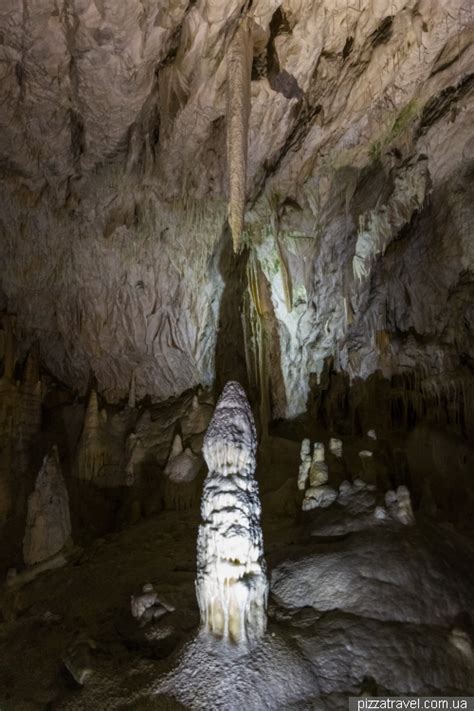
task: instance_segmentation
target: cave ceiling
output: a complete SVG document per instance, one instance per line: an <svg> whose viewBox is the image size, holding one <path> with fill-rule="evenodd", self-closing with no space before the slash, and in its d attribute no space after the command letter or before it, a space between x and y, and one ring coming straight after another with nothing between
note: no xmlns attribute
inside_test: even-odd
<svg viewBox="0 0 474 711"><path fill-rule="evenodd" d="M242 242L248 248L252 303L247 307L246 348L264 362L274 389L273 406L276 416L295 415L305 408L311 375L320 379L328 361L351 378L365 378L379 369L386 376L418 366L429 384L472 363L473 225L474 9L466 0L308 0L237 2L170 2L86 0L4 0L0 9L0 307L14 314L19 359L38 341L44 365L54 377L83 392L94 377L101 392L111 401L127 397L132 381L138 397L165 398L214 379L216 346L226 310L229 269L227 128L230 124L229 71L232 43L243 21L248 28L251 69L245 214ZM261 353L262 332L268 355Z"/></svg>

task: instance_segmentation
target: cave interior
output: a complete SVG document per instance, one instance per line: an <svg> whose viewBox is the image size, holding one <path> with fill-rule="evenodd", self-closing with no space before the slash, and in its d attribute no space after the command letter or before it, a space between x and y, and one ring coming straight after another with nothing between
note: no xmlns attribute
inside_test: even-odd
<svg viewBox="0 0 474 711"><path fill-rule="evenodd" d="M0 704L2 711L186 709L209 711L343 711L350 697L474 696L474 8L470 0L100 0L2 0L0 12Z"/></svg>

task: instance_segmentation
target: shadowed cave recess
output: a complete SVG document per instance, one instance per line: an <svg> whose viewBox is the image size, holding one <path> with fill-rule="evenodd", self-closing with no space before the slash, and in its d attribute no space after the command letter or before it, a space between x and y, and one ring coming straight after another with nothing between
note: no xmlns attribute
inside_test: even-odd
<svg viewBox="0 0 474 711"><path fill-rule="evenodd" d="M208 711L343 711L350 697L474 696L474 9L470 0L195 0L100 0L4 0L0 7L0 708L4 711L192 709Z"/></svg>

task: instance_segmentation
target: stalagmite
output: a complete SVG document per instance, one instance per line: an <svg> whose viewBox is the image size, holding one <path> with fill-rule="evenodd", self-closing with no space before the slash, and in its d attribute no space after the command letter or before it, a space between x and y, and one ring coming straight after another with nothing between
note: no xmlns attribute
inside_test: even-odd
<svg viewBox="0 0 474 711"><path fill-rule="evenodd" d="M153 585L149 583L142 585L142 592L138 595L131 596L131 612L133 617L143 626L151 622L160 618L168 612L173 612L175 608L160 599Z"/></svg>
<svg viewBox="0 0 474 711"><path fill-rule="evenodd" d="M172 460L182 453L184 448L183 447L182 439L180 435L176 434L173 441L168 461Z"/></svg>
<svg viewBox="0 0 474 711"><path fill-rule="evenodd" d="M411 525L415 524L415 519L411 503L411 498L409 490L406 486L400 485L396 491L390 490L386 492L385 497L386 508L387 508L392 518L398 521L404 525Z"/></svg>
<svg viewBox="0 0 474 711"><path fill-rule="evenodd" d="M412 507L410 492L406 486L399 486L397 489L397 510L398 520L405 525L412 525L415 523L415 519Z"/></svg>
<svg viewBox="0 0 474 711"><path fill-rule="evenodd" d="M253 641L264 635L266 627L266 613L268 590L260 518L261 507L255 478L257 441L253 416L243 388L236 382L227 382L205 436L203 452L209 471L204 486L201 507L202 522L198 533L198 545L196 590L203 629L236 642Z"/></svg>
<svg viewBox="0 0 474 711"><path fill-rule="evenodd" d="M325 461L325 448L323 443L319 442L315 442L309 474L309 486L305 492L305 497L302 503L302 510L307 511L316 508L325 508L329 506L336 500L338 493L335 489L327 485L328 477L328 467Z"/></svg>
<svg viewBox="0 0 474 711"><path fill-rule="evenodd" d="M133 486L137 480L139 475L139 467L146 455L146 450L143 445L142 441L135 433L131 433L128 438L126 444L126 451L125 480L125 486Z"/></svg>
<svg viewBox="0 0 474 711"><path fill-rule="evenodd" d="M175 456L170 455L170 457L164 471L165 476L171 481L178 484L183 483L188 483L194 480L198 473L201 466L201 459L193 453L189 447Z"/></svg>
<svg viewBox="0 0 474 711"><path fill-rule="evenodd" d="M342 457L342 442L340 439L336 438L330 438L329 443L329 447L330 453L334 455L335 457L340 458Z"/></svg>
<svg viewBox="0 0 474 711"><path fill-rule="evenodd" d="M248 137L248 128L250 109L250 93L252 54L252 44L248 21L244 18L235 33L230 45L227 69L227 158L229 193L228 220L232 235L234 251L239 253L241 244L241 236L243 228L246 197L246 184Z"/></svg>
<svg viewBox="0 0 474 711"><path fill-rule="evenodd" d="M68 494L61 471L57 448L53 447L49 455L45 457L37 479L34 492L29 496L26 529L23 545L23 554L26 565L32 565L47 560L64 549L70 541L71 529Z"/></svg>
<svg viewBox="0 0 474 711"><path fill-rule="evenodd" d="M328 480L328 468L325 462L325 452L324 443L316 442L314 446L312 462L309 477L311 487L317 487L325 484Z"/></svg>
<svg viewBox="0 0 474 711"><path fill-rule="evenodd" d="M185 439L204 433L208 426L212 415L212 407L207 404L201 404L196 394L194 395L192 401L191 406L181 420L180 423L182 434Z"/></svg>
<svg viewBox="0 0 474 711"><path fill-rule="evenodd" d="M103 421L99 412L98 401L96 390L92 390L89 399L84 419L84 424L79 446L77 460L77 474L78 478L86 480L92 480L101 475L107 459L106 450L102 441L101 432L101 425Z"/></svg>
<svg viewBox="0 0 474 711"><path fill-rule="evenodd" d="M163 490L163 496L165 507L169 509L186 510L196 505L199 499L200 483L197 477L202 466L202 456L194 454L190 447L184 448L181 436L176 433L164 471Z"/></svg>
<svg viewBox="0 0 474 711"><path fill-rule="evenodd" d="M298 489L305 491L307 481L312 461L310 447L310 439L303 439L301 447L301 451L300 455L301 459L301 463L299 468L298 479Z"/></svg>

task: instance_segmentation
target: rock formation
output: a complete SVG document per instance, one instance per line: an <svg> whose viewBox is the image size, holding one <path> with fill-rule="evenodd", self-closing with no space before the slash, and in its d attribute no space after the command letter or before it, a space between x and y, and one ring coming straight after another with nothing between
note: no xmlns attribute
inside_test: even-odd
<svg viewBox="0 0 474 711"><path fill-rule="evenodd" d="M396 491L391 490L386 492L385 497L386 506L392 518L398 521L404 525L413 525L415 520L412 508L410 492L406 486L400 485Z"/></svg>
<svg viewBox="0 0 474 711"><path fill-rule="evenodd" d="M150 622L159 619L168 612L173 612L175 608L161 600L152 584L147 583L142 586L142 592L138 595L131 596L131 612L133 617L139 622L140 626L144 626Z"/></svg>
<svg viewBox="0 0 474 711"><path fill-rule="evenodd" d="M184 449L179 435L177 435L174 441L171 453L164 471L165 476L172 482L177 484L193 482L201 466L201 460L188 447Z"/></svg>
<svg viewBox="0 0 474 711"><path fill-rule="evenodd" d="M301 463L299 468L298 479L297 486L298 484L298 489L304 491L310 471L312 459L311 456L311 445L309 439L303 439L301 446L301 454L300 452Z"/></svg>
<svg viewBox="0 0 474 711"><path fill-rule="evenodd" d="M170 454L164 470L164 479L163 495L165 507L171 509L184 510L193 507L199 499L200 487L200 481L197 477L203 463L201 455L194 454L190 447L184 448L181 437L178 433L174 439Z"/></svg>
<svg viewBox="0 0 474 711"><path fill-rule="evenodd" d="M1 304L9 303L16 314L21 357L39 339L42 358L50 373L85 394L92 370L101 394L111 401L148 395L156 401L213 381L220 306L226 289L220 269L228 197L231 205L229 219L237 246L244 216L253 258L268 284L271 326L281 351L272 353L268 376L278 392L272 403L275 411L291 417L305 410L312 372L321 382L328 368L353 380L381 372L391 383L389 402L400 398L394 377L418 372L417 387L405 388L405 405L435 408L439 396L473 425L474 402L467 364L474 355L463 321L472 301L472 243L468 227L472 222L472 46L466 1L407 3L365 0L357 7L327 0L277 6L264 0L251 7L235 4L198 8L184 2L165 9L132 1L121 13L108 4L100 11L91 0L58 14L51 0L42 0L27 18L12 4L0 16L5 71L0 80L2 107L0 149L3 165L0 213ZM117 42L128 51L117 56Z"/></svg>
<svg viewBox="0 0 474 711"><path fill-rule="evenodd" d="M248 19L243 17L230 44L227 71L227 161L229 188L229 201L228 216L233 242L234 252L240 251L247 191L246 185L247 181L248 128L250 111L250 92L252 57L253 51Z"/></svg>
<svg viewBox="0 0 474 711"><path fill-rule="evenodd" d="M105 476L107 464L109 463L109 457L107 445L102 430L106 415L102 416L99 410L97 392L93 389L90 393L87 408L85 414L83 428L80 441L78 446L76 476L81 480L96 482Z"/></svg>
<svg viewBox="0 0 474 711"><path fill-rule="evenodd" d="M35 484L35 489L28 499L28 507L25 536L23 543L23 555L26 565L34 565L50 558L64 549L71 542L71 527L68 492L61 471L57 448L53 447L51 451L44 459Z"/></svg>
<svg viewBox="0 0 474 711"><path fill-rule="evenodd" d="M343 708L347 695L465 692L472 687L472 554L462 541L473 538L474 471L474 45L472 0L181 0L63 0L3 0L0 11L0 576L8 581L0 596L0 708L167 708L174 700L192 708ZM137 584L150 577L180 608L168 633L155 624L141 630L122 609ZM256 474L256 430L259 437L258 479L265 513L266 556L277 578L271 604L272 634L265 634L267 588ZM163 613L155 590L147 588L135 596L133 610L143 622ZM172 654L181 670L167 689L162 671L173 666L143 660ZM203 449L209 468L203 494L196 587L194 533L205 471ZM59 688L58 661L69 647L64 661L79 689ZM59 449L77 548L65 551L70 530L66 492L53 442ZM203 632L180 650L198 624L197 594ZM94 630L99 653L90 655L89 630ZM70 640L79 626L86 633L76 646ZM19 568L27 515L24 571ZM256 647L224 642L260 639ZM215 411L213 397L230 380ZM120 648L120 680L113 668Z"/></svg>
<svg viewBox="0 0 474 711"><path fill-rule="evenodd" d="M298 480L298 488L305 489L305 496L301 506L304 512L318 507L325 508L331 505L336 499L338 494L336 490L327 485L328 477L328 467L325 461L325 448L323 443L315 441L312 459L310 459L310 447L309 440L304 440L304 445L302 445L302 463ZM307 469L310 460L309 470L303 481L303 474ZM308 476L309 478L309 486L306 486Z"/></svg>
<svg viewBox="0 0 474 711"><path fill-rule="evenodd" d="M329 450L335 457L340 458L342 457L342 442L341 440L337 438L331 437L329 441Z"/></svg>
<svg viewBox="0 0 474 711"><path fill-rule="evenodd" d="M218 636L238 642L253 641L262 636L266 628L266 612L268 588L260 522L260 503L255 476L257 440L252 413L243 389L237 382L228 382L223 391L205 437L203 452L209 471L204 484L201 508L202 523L199 530L196 590L203 629Z"/></svg>

